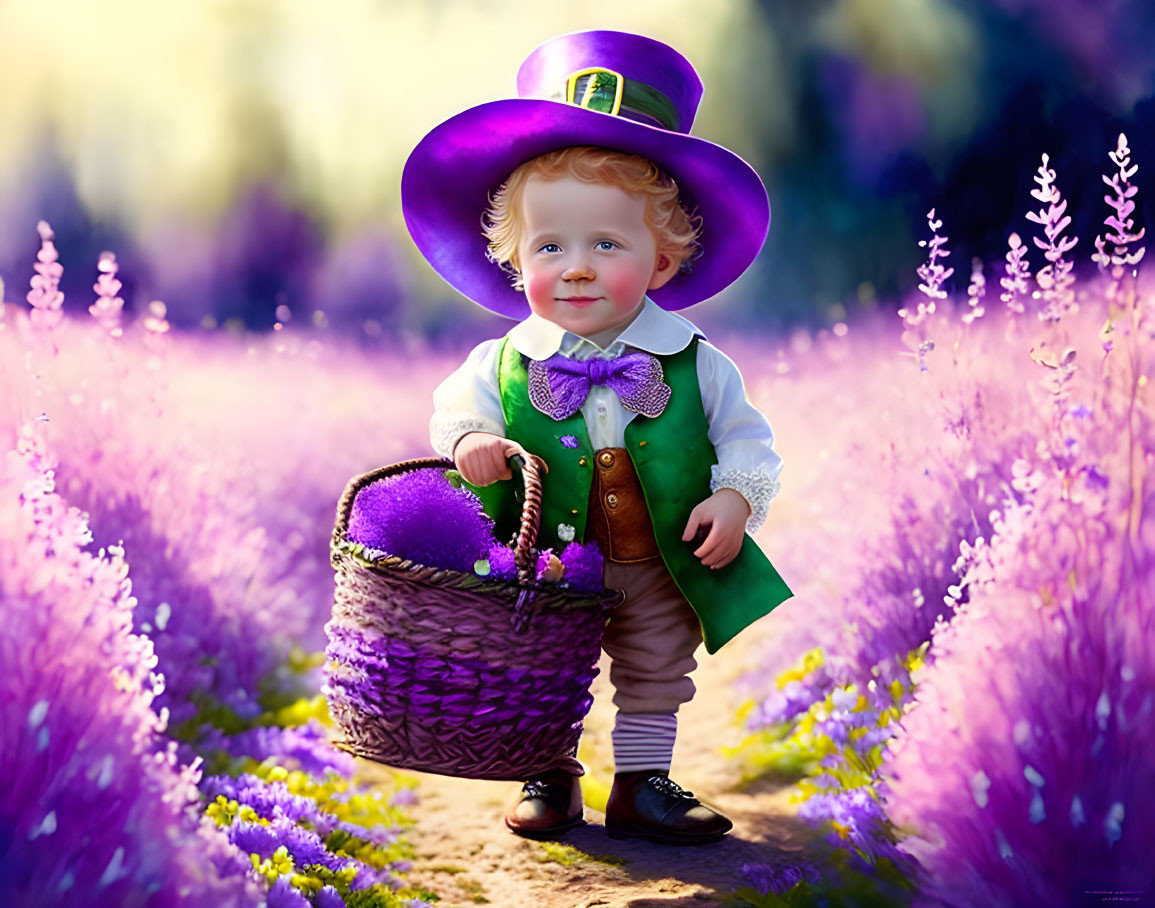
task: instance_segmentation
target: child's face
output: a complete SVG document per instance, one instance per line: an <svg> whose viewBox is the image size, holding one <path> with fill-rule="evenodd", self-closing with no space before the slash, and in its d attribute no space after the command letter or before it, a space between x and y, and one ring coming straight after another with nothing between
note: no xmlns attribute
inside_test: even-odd
<svg viewBox="0 0 1155 908"><path fill-rule="evenodd" d="M612 185L583 182L571 176L549 181L533 176L526 183L522 198L524 229L518 255L525 292L532 312L580 336L589 337L627 326L644 303L645 291L662 286L677 270L666 255L658 255L655 237L644 220L645 200Z"/></svg>

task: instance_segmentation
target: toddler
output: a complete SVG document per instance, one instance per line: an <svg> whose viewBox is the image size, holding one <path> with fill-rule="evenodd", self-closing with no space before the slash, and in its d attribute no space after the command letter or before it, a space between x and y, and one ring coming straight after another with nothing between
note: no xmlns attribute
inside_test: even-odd
<svg viewBox="0 0 1155 908"><path fill-rule="evenodd" d="M507 458L529 450L546 461L539 546L559 548L573 540L596 540L605 558L605 585L625 592L624 602L610 613L603 643L618 711L613 732L615 776L606 810L608 834L675 844L717 841L733 824L668 778L680 706L694 695L695 650L702 642L710 654L792 593L749 535L763 524L782 464L767 419L747 401L737 366L674 311L709 297L739 277L762 247L770 219L766 192L754 171L732 152L688 134L702 87L690 63L664 44L637 35L599 31L557 37L534 50L518 72L519 98L472 107L433 130L409 157L402 183L406 221L418 247L443 277L477 303L520 322L502 338L484 342L434 391L433 448L451 458L497 522L499 538L513 534L520 511ZM571 754L525 786L504 820L514 833L533 838L554 837L582 822L581 767Z"/></svg>

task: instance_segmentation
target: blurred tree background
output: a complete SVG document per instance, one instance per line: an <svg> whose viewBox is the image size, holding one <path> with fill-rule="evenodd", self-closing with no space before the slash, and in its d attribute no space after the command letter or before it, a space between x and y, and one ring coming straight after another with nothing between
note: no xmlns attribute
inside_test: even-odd
<svg viewBox="0 0 1155 908"><path fill-rule="evenodd" d="M972 255L999 269L1010 230L1027 234L1032 178L1043 152L1050 153L1086 263L1104 214L1101 180L1118 132L1126 132L1142 175L1155 173L1155 8L1149 0L653 0L593 0L574 8L516 0L334 0L323 8L307 0L137 0L4 2L0 2L0 55L5 71L0 107L0 272L8 301L22 300L39 243L35 223L46 218L56 231L68 311L90 305L99 251L116 251L130 311L163 299L174 325L268 329L276 319L309 322L378 342L399 336L437 341L499 334L509 323L468 304L442 284L416 253L402 225L398 183L405 156L427 130L465 107L514 94L515 69L534 46L556 34L590 27L639 31L669 43L695 63L707 87L694 132L735 150L753 164L767 183L773 211L770 239L755 266L729 292L686 313L701 325L819 326L863 308L894 306L914 285L927 209L935 207L951 240L956 287L965 288ZM1138 224L1146 224L1150 190L1139 195Z"/></svg>

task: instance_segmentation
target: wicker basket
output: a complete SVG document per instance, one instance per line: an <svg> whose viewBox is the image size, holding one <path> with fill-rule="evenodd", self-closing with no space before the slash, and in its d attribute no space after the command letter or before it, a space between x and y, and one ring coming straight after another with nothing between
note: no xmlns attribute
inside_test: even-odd
<svg viewBox="0 0 1155 908"><path fill-rule="evenodd" d="M576 751L583 720L593 701L588 687L594 678L608 609L620 602L620 592L580 593L533 581L539 525L543 461L534 456L522 461L526 496L515 552L518 581L490 581L467 573L424 566L393 556L371 560L360 546L345 539L353 502L360 489L381 478L421 469L449 470L454 464L444 460L416 460L385 467L350 480L340 501L331 546L331 559L336 572L336 595L328 632L325 690L332 715L347 737L337 745L351 753L396 767L470 778L523 780L553 767L580 772Z"/></svg>

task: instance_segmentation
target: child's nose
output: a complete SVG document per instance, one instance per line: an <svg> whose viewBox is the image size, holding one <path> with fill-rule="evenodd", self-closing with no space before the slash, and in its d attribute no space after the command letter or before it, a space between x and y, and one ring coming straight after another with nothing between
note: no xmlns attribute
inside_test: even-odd
<svg viewBox="0 0 1155 908"><path fill-rule="evenodd" d="M569 265L562 274L562 279L569 281L592 280L595 276L593 268L588 264L584 262L576 262Z"/></svg>

